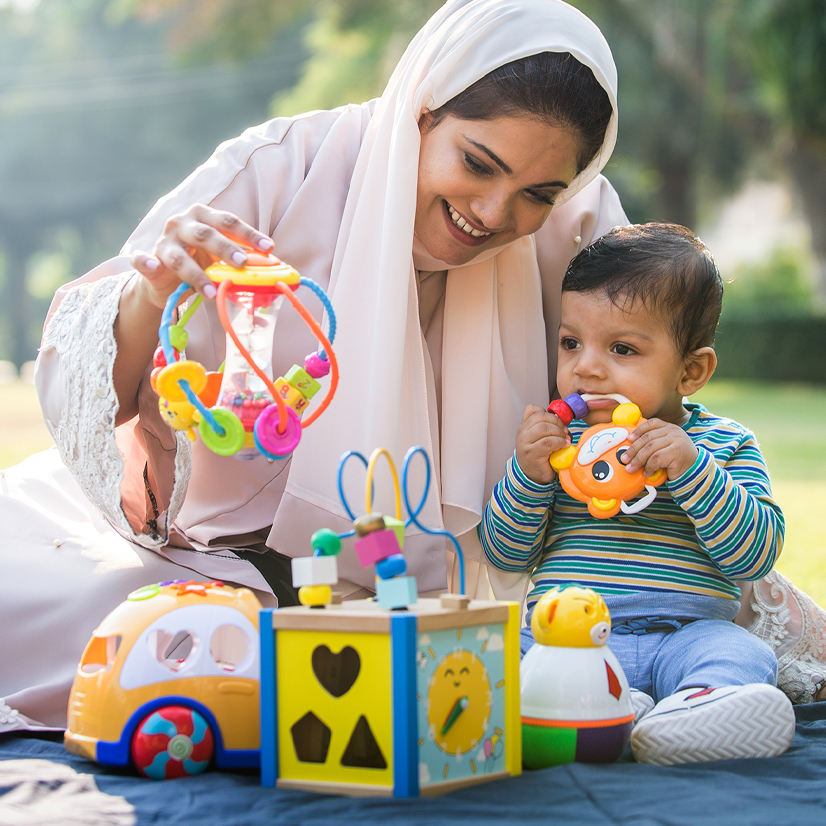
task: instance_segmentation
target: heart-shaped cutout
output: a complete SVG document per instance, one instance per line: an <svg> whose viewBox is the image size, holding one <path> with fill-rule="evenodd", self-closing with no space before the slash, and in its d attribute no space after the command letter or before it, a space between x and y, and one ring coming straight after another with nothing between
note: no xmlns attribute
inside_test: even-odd
<svg viewBox="0 0 826 826"><path fill-rule="evenodd" d="M347 693L353 685L358 676L360 669L360 658L358 652L350 646L345 646L339 653L335 654L324 644L315 648L312 655L312 668L317 679L324 689L333 696L337 698Z"/></svg>

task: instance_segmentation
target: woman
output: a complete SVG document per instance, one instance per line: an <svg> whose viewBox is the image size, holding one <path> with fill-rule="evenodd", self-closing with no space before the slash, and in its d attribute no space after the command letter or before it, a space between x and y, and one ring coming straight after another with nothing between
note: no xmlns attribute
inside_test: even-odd
<svg viewBox="0 0 826 826"><path fill-rule="evenodd" d="M473 527L513 448L512 437L526 403L547 401L557 319L559 285L567 263L580 247L625 219L614 191L600 175L616 137L616 76L610 52L597 28L577 10L555 0L454 0L441 9L412 41L379 101L267 123L220 147L213 158L149 212L120 255L58 292L50 314L36 373L41 403L66 468L34 456L9 481L14 519L29 530L28 557L20 545L8 549L7 580L16 584L3 609L27 619L4 644L1 693L9 707L43 724L63 725L67 692L80 651L97 621L132 589L148 582L197 575L220 578L289 599L284 558L309 553L309 535L319 527L348 528L334 483L338 458L347 450L387 449L398 461L410 445L423 445L431 457L437 482L420 519L458 534L469 559L480 558ZM243 245L271 250L329 290L340 323L336 346L343 379L330 409L306 431L291 460L238 462L189 444L161 421L147 375L163 301L181 278L211 298L201 267L211 257L231 258ZM450 573L443 542L414 533L404 543L409 567L422 593L445 588ZM223 338L212 301L189 322L187 356L215 369L223 358ZM288 369L316 345L293 314L282 314L276 327L274 370ZM533 86L532 76L551 71L565 78L550 107L532 101L490 107L496 87ZM346 554L340 557L340 574L350 595L366 594L373 576ZM500 66L552 52L499 73L493 85L473 86ZM586 124L594 107L604 114Z"/></svg>

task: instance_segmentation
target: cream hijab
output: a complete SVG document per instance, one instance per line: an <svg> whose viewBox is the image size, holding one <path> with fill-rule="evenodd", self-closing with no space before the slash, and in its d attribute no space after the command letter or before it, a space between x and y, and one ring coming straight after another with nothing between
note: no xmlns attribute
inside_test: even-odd
<svg viewBox="0 0 826 826"><path fill-rule="evenodd" d="M547 360L540 280L533 237L526 237L455 268L431 259L419 246L412 257L420 140L418 119L425 110L433 111L499 65L542 51L568 52L591 69L609 95L614 111L601 152L563 194L566 200L596 177L612 153L616 135L616 71L609 48L598 28L578 10L558 0L452 0L436 13L410 44L394 72L372 118L355 167L338 238L329 291L339 324L335 347L341 370L341 385L328 411L307 430L293 458L286 490L275 519L270 545L283 549L296 546L296 538L344 513L335 483L338 460L349 449L368 455L379 446L387 449L399 465L410 446L422 445L432 459L433 486L421 519L429 527L444 527L463 535L479 522L482 509L513 451L515 433L526 403L547 403ZM441 355L441 432L439 442L430 358L418 316L416 270L447 270ZM443 559L444 540L424 535L405 547L411 574ZM392 498L377 488L376 509L392 513ZM411 473L411 505L417 501L423 475ZM351 487L353 510L363 511L363 492Z"/></svg>

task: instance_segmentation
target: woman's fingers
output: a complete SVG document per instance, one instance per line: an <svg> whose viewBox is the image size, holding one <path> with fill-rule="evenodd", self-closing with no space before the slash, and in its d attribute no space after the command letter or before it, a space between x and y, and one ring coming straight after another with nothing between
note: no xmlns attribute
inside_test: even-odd
<svg viewBox="0 0 826 826"><path fill-rule="evenodd" d="M182 282L189 284L197 292L210 299L215 297L216 288L204 271L214 260L222 260L241 268L247 262L249 249L255 249L268 254L274 247L272 239L247 224L231 213L214 209L202 204L196 204L179 214L169 217L151 255L138 251L131 256L132 265L146 278L157 298L166 297Z"/></svg>

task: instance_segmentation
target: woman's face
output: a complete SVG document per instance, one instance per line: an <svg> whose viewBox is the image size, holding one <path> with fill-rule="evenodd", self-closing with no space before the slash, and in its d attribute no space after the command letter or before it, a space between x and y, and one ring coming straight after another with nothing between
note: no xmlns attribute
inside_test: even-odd
<svg viewBox="0 0 826 826"><path fill-rule="evenodd" d="M571 183L577 173L578 135L570 131L529 117L504 116L491 120L461 120L449 115L434 127L430 127L431 118L426 114L420 122L421 140L415 221L415 233L431 255L451 265L464 264L488 249L499 247L538 230L547 218L555 200Z"/></svg>

